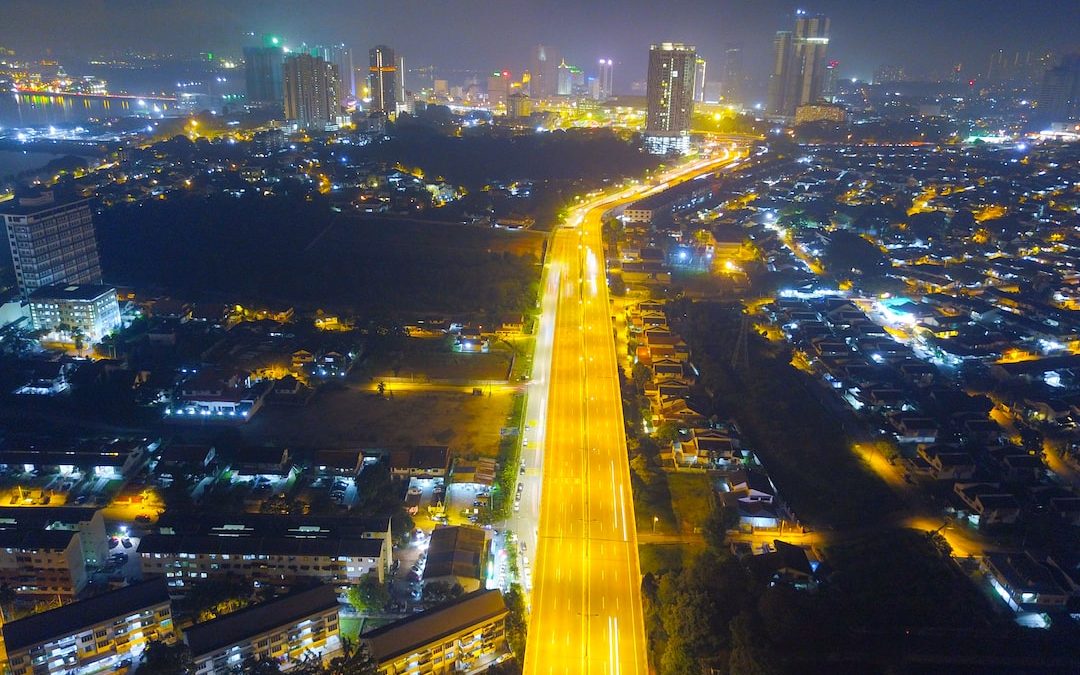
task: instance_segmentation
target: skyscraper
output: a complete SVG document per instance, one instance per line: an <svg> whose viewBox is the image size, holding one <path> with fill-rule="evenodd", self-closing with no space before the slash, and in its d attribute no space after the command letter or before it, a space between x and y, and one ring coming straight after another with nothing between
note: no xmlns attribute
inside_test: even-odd
<svg viewBox="0 0 1080 675"><path fill-rule="evenodd" d="M533 48L530 63L530 95L533 99L549 97L555 94L557 90L557 69L560 62L557 49L540 43Z"/></svg>
<svg viewBox="0 0 1080 675"><path fill-rule="evenodd" d="M694 82L694 93L693 97L695 102L703 102L704 98L706 78L706 69L707 63L705 59L699 56L695 59Z"/></svg>
<svg viewBox="0 0 1080 675"><path fill-rule="evenodd" d="M19 291L24 298L40 288L55 284L100 284L101 272L89 200L56 201L53 191L46 191L37 194L20 197L0 208L3 216Z"/></svg>
<svg viewBox="0 0 1080 675"><path fill-rule="evenodd" d="M650 46L647 88L647 117L645 139L648 150L653 153L684 152L689 149L689 133L693 108L694 83L696 68L696 50L694 46L677 43L661 43Z"/></svg>
<svg viewBox="0 0 1080 675"><path fill-rule="evenodd" d="M370 109L374 111L380 111L390 115L396 114L399 101L400 89L398 63L392 48L380 44L369 51L369 83L371 100Z"/></svg>
<svg viewBox="0 0 1080 675"><path fill-rule="evenodd" d="M560 96L570 96L573 92L573 76L572 69L563 59L557 67L556 90L554 93Z"/></svg>
<svg viewBox="0 0 1080 675"><path fill-rule="evenodd" d="M726 47L725 52L721 80L722 84L721 95L728 101L742 101L745 76L743 68L742 53L742 47L733 45Z"/></svg>
<svg viewBox="0 0 1080 675"><path fill-rule="evenodd" d="M245 63L245 75L246 95L248 103L254 105L281 106L283 98L283 77L282 68L284 52L279 39L275 36L264 36L262 46L248 46L243 48L243 55Z"/></svg>
<svg viewBox="0 0 1080 675"><path fill-rule="evenodd" d="M487 85L488 101L491 106L496 106L500 104L507 104L510 95L511 83L511 76L509 71L502 71L500 72L495 72L487 78Z"/></svg>
<svg viewBox="0 0 1080 675"><path fill-rule="evenodd" d="M613 61L610 59L599 59L598 88L598 100L606 100L612 98L613 88Z"/></svg>
<svg viewBox="0 0 1080 675"><path fill-rule="evenodd" d="M822 97L826 100L832 102L837 93L837 85L838 71L840 63L838 60L830 60L825 69L825 74L822 89Z"/></svg>
<svg viewBox="0 0 1080 675"><path fill-rule="evenodd" d="M1053 123L1080 119L1080 53L1063 56L1059 65L1045 71L1041 85L1038 102L1037 115L1040 120Z"/></svg>
<svg viewBox="0 0 1080 675"><path fill-rule="evenodd" d="M297 53L287 57L283 68L285 112L286 119L304 128L321 128L333 122L340 111L338 65L326 62L323 58L304 53Z"/></svg>
<svg viewBox="0 0 1080 675"><path fill-rule="evenodd" d="M303 50L314 56L318 56L327 62L337 66L340 84L338 91L339 102L344 106L348 100L356 97L355 69L351 50L343 44L325 46L318 46Z"/></svg>
<svg viewBox="0 0 1080 675"><path fill-rule="evenodd" d="M822 96L825 73L825 54L829 39L830 19L819 15L811 16L800 10L796 14L795 31L778 31L774 39L774 62L769 84L768 111L774 114L792 116L798 106L814 102Z"/></svg>

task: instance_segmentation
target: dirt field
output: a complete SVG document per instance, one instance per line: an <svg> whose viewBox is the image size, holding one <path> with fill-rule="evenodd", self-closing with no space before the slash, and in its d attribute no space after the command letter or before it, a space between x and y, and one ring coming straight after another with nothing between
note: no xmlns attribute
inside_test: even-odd
<svg viewBox="0 0 1080 675"><path fill-rule="evenodd" d="M442 444L449 445L455 457L497 456L500 433L510 411L512 396L509 392L497 391L489 395L475 396L463 391L395 391L384 399L368 390L351 389L319 392L305 407L266 407L243 430L245 435L257 436L265 442L311 447L382 447L394 445Z"/></svg>
<svg viewBox="0 0 1080 675"><path fill-rule="evenodd" d="M414 350L391 363L384 363L377 365L374 374L375 379L393 376L421 381L434 380L479 380L483 381L506 380L510 373L512 352L505 349L486 353L458 353L446 351Z"/></svg>

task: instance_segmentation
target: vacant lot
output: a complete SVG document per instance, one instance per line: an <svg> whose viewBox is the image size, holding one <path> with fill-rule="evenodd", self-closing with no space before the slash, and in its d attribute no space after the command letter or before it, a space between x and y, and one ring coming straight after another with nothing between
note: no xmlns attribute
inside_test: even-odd
<svg viewBox="0 0 1080 675"><path fill-rule="evenodd" d="M384 398L358 385L345 389L319 392L307 406L296 408L267 407L242 430L245 435L257 435L261 441L302 446L329 446L376 447L431 444L449 445L456 456L497 456L501 429L510 411L512 395L506 392L495 392L490 395L473 396L465 392L389 390Z"/></svg>
<svg viewBox="0 0 1080 675"><path fill-rule="evenodd" d="M369 366L373 379L402 378L418 382L450 380L464 383L470 381L500 381L508 379L514 354L507 348L497 348L488 353L461 353L450 351L445 340L435 339L408 339L401 350L382 354Z"/></svg>
<svg viewBox="0 0 1080 675"><path fill-rule="evenodd" d="M707 475L703 474L677 473L668 474L668 488L671 494L672 506L679 529L684 533L691 533L702 526L711 509L711 483Z"/></svg>

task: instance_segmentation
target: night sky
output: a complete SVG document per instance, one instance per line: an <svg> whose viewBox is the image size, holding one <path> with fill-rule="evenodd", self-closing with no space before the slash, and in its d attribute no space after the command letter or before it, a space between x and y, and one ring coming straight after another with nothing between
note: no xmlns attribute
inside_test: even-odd
<svg viewBox="0 0 1080 675"><path fill-rule="evenodd" d="M615 58L617 90L643 78L649 42L669 40L694 43L705 57L716 64L726 43L742 44L748 69L757 76L766 73L772 34L791 25L794 8L824 13L833 19L829 57L840 59L842 76L870 77L879 63L902 63L910 72L943 71L950 63L963 62L967 73L983 72L993 50L1080 48L1080 0L816 0L802 4L772 0L381 0L1 0L0 5L0 43L30 58L51 49L57 56L83 56L128 48L184 54L211 51L236 54L246 31L281 33L289 43L343 42L361 51L380 41L391 45L405 56L410 67L431 63L442 68L521 70L527 63L530 46L540 41L558 46L569 60L591 72L598 57Z"/></svg>

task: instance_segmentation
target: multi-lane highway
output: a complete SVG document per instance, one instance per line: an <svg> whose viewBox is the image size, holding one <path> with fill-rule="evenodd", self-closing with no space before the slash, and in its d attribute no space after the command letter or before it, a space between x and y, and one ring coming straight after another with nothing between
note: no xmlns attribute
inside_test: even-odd
<svg viewBox="0 0 1080 675"><path fill-rule="evenodd" d="M532 580L531 615L524 667L527 673L597 673L645 675L648 671L640 594L640 573L611 312L608 297L600 221L604 213L620 205L715 170L731 159L726 158L699 160L661 177L656 185L630 189L592 201L574 212L551 239L544 288L543 311L538 329L538 386L529 394L546 404L530 402L530 419L543 426L542 447L525 453L531 462L543 458L538 524Z"/></svg>

